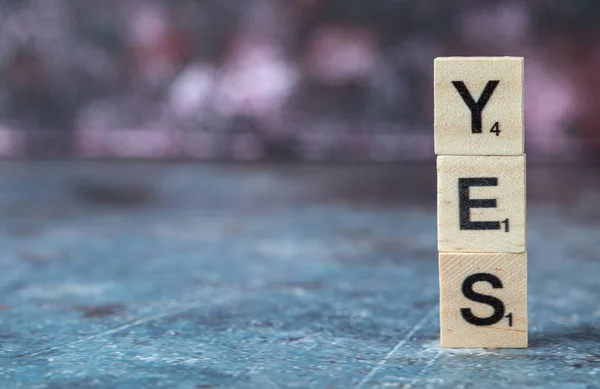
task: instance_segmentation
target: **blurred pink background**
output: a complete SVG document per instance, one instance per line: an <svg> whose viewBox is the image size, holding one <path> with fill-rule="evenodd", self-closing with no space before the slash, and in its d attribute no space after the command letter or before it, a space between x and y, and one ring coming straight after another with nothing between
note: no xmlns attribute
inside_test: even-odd
<svg viewBox="0 0 600 389"><path fill-rule="evenodd" d="M540 162L596 162L600 156L600 8L600 1L514 1L286 0L5 0L0 3L0 68L4 75L0 83L0 156L11 157L151 158L216 160L413 161L432 160L432 63L436 56L485 55L524 55L526 66L526 141L530 160Z"/></svg>

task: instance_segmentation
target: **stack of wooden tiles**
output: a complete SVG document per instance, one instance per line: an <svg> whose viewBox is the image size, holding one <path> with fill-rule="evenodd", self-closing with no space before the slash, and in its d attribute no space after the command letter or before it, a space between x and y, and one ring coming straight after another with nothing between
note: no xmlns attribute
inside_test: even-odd
<svg viewBox="0 0 600 389"><path fill-rule="evenodd" d="M436 59L434 63L435 151L437 155L438 248L439 252L441 341L442 347L520 348L527 347L527 273L525 183L525 163L523 125L523 58L511 57L452 57Z"/></svg>

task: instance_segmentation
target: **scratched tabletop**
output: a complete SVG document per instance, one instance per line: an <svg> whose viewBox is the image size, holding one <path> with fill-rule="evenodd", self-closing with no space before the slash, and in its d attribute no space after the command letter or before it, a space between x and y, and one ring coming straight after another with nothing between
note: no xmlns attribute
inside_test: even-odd
<svg viewBox="0 0 600 389"><path fill-rule="evenodd" d="M2 162L0 166L0 388L310 388L600 388L600 175L597 169L578 167L531 167L528 171L528 214L530 349L442 350L439 346L438 295L434 166L284 165L219 165L83 162Z"/></svg>

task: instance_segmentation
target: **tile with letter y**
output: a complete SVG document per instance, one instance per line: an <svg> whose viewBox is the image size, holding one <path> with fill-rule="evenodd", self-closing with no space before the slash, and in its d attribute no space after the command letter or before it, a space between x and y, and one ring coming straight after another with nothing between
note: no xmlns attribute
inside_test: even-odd
<svg viewBox="0 0 600 389"><path fill-rule="evenodd" d="M524 348L528 346L527 293L527 253L440 253L439 259L440 277L440 310L441 346L449 348Z"/></svg>
<svg viewBox="0 0 600 389"><path fill-rule="evenodd" d="M523 120L523 84L524 60L520 57L449 57L435 59L434 66L434 112L435 152L439 155L519 155L524 153Z"/></svg>
<svg viewBox="0 0 600 389"><path fill-rule="evenodd" d="M519 156L441 156L437 158L438 186L437 191L438 227L438 251L443 252L502 252L517 253L526 252L525 168L525 155Z"/></svg>

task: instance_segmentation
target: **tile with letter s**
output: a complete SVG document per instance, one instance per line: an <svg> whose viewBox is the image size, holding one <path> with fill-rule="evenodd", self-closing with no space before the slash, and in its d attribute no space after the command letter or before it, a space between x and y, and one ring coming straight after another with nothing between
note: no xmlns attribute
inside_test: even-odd
<svg viewBox="0 0 600 389"><path fill-rule="evenodd" d="M440 253L439 259L440 277L440 314L441 346L448 348L525 348L528 344L527 281L527 253Z"/></svg>

